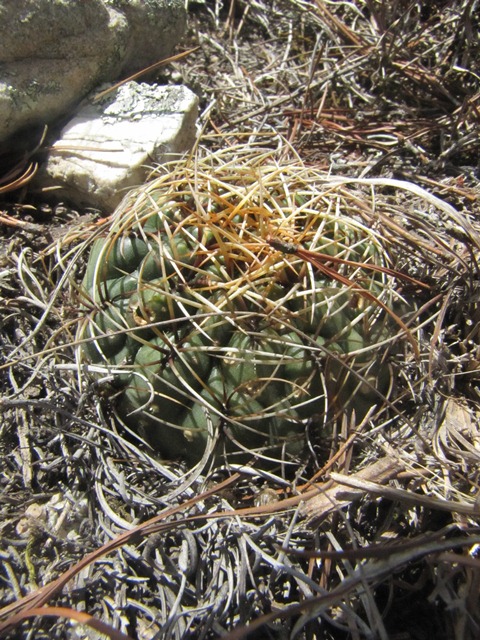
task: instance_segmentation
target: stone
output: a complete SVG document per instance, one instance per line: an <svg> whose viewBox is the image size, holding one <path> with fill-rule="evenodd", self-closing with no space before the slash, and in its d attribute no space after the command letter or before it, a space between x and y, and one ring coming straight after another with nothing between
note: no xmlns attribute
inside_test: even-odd
<svg viewBox="0 0 480 640"><path fill-rule="evenodd" d="M64 128L58 140L53 144L45 166L38 172L35 181L38 186L55 188L55 199L63 198L79 206L92 206L104 212L111 212L121 201L127 190L143 183L156 164L162 164L177 157L190 148L196 139L196 122L198 107L198 97L184 86L163 86L129 82L108 95L99 103L88 101Z"/></svg>
<svg viewBox="0 0 480 640"><path fill-rule="evenodd" d="M105 4L112 10L118 13L126 19L129 27L129 33L123 65L121 71L124 78L170 55L173 49L185 32L186 24L186 4L184 0L104 0Z"/></svg>
<svg viewBox="0 0 480 640"><path fill-rule="evenodd" d="M0 21L2 25L2 45L0 53L0 141L4 141L24 128L52 123L77 105L98 84L124 78L170 55L184 32L186 21L185 0L68 0L0 0Z"/></svg>

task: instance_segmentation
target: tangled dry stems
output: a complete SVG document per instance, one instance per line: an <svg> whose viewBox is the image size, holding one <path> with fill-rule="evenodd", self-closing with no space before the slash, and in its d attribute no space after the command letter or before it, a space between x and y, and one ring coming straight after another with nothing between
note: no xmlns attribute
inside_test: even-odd
<svg viewBox="0 0 480 640"><path fill-rule="evenodd" d="M400 392L393 405L359 425L344 418L326 443L318 467L301 466L296 477L250 468L199 468L193 473L181 465L161 462L119 430L95 383L79 385L75 349L78 317L75 305L89 245L109 227L67 220L67 240L49 250L33 241L28 228L11 237L0 268L2 410L2 599L7 604L20 600L3 614L11 624L15 613L46 602L90 613L135 638L214 637L259 618L259 637L285 637L293 628L303 637L387 637L401 629L415 638L416 629L438 637L475 638L478 629L477 540L478 434L478 182L474 167L478 149L478 39L474 36L478 2L452 2L441 12L421 2L310 3L288 0L280 3L233 3L225 14L219 2L193 7L190 39L203 45L188 70L182 64L173 73L195 76L203 95L204 144L235 161L235 144L251 150L268 143L287 164L299 154L305 162L331 171L329 202L340 202L368 221L372 211L382 211L382 239L398 247L396 268L432 285L432 295L419 310L415 330L421 347L421 362L406 356L397 372ZM39 617L31 626L17 626L10 637L65 637L72 629L60 618L53 628ZM394 178L428 187L445 205L420 192L391 183ZM334 182L337 173L351 175L345 182ZM416 260L401 260L403 249ZM36 587L51 583L44 595ZM75 574L72 589L63 586Z"/></svg>

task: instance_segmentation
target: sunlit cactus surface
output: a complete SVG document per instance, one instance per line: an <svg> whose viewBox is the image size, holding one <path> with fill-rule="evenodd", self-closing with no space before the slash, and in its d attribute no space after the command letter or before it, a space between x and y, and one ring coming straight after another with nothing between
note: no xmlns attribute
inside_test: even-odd
<svg viewBox="0 0 480 640"><path fill-rule="evenodd" d="M395 292L399 286L380 236L362 213L362 204L338 188L326 189L316 171L297 164L278 165L271 158L241 159L231 163L218 162L214 156L203 160L191 158L176 164L142 188L129 194L116 212L108 232L97 239L91 252L83 285L84 319L80 334L81 356L98 378L109 379L116 415L127 427L145 439L166 459L199 460L207 449L243 461L247 452L261 459L291 461L301 456L307 442L317 442L332 421L344 413L359 422L373 405L380 406L391 386L388 359L389 344L409 334L399 316L404 306Z"/></svg>

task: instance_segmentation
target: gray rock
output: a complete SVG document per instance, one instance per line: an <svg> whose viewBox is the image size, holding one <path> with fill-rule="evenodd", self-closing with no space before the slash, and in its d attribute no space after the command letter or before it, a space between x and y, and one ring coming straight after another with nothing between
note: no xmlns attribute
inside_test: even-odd
<svg viewBox="0 0 480 640"><path fill-rule="evenodd" d="M2 45L0 53L0 142L24 127L51 123L74 107L98 84L125 77L169 55L183 34L186 20L185 0L67 0L0 0L0 22L2 26Z"/></svg>
<svg viewBox="0 0 480 640"><path fill-rule="evenodd" d="M121 70L123 77L130 75L170 55L174 47L183 35L186 25L186 15L185 0L104 0L105 4L112 10L125 17L129 28L129 37L127 43L124 61Z"/></svg>
<svg viewBox="0 0 480 640"><path fill-rule="evenodd" d="M124 196L127 190L144 182L154 166L174 159L192 146L196 138L197 96L184 86L160 86L129 82L108 96L99 104L87 103L64 128L59 139L53 146L45 166L37 173L36 184L43 187L55 187L55 199L62 197L78 205L90 205L106 212L113 210Z"/></svg>

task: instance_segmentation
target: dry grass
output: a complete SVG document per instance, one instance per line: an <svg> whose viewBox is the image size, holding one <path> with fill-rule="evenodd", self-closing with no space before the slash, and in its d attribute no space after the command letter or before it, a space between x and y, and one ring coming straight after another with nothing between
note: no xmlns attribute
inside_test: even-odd
<svg viewBox="0 0 480 640"><path fill-rule="evenodd" d="M416 359L408 340L395 366L396 393L359 425L345 414L293 476L276 470L228 464L212 469L162 461L117 426L111 400L101 395L98 380L87 375L80 383L75 351L79 319L78 292L91 242L111 227L84 211L82 216L64 207L25 209L5 204L0 250L0 449L4 463L1 473L1 631L9 638L88 638L87 624L116 638L241 638L250 630L252 638L477 638L479 634L478 491L479 441L479 318L478 263L480 240L478 175L480 70L478 1L462 0L439 4L419 2L256 1L191 3L187 47L201 46L186 62L176 62L162 79L187 82L201 93L202 158L213 152L223 165L246 167L242 151L289 168L294 185L300 170L314 176L322 207L353 216L389 247L392 268L427 283L431 289L421 295L410 329L420 352ZM11 177L26 185L30 173L26 166ZM280 247L296 238L280 237ZM270 257L275 246L261 249ZM73 627L70 616L84 625Z"/></svg>

